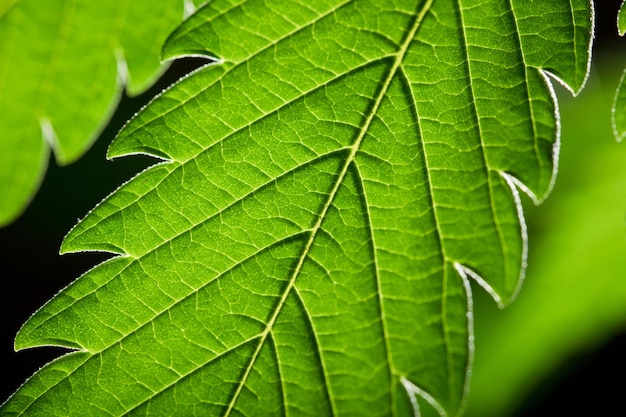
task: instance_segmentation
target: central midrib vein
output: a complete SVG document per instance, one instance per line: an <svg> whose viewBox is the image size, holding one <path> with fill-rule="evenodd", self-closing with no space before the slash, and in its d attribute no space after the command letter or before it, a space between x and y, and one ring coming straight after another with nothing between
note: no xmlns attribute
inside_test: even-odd
<svg viewBox="0 0 626 417"><path fill-rule="evenodd" d="M310 236L303 250L298 262L277 306L264 331L260 336L259 342L251 358L248 366L234 394L224 415L229 416L258 357L267 337L270 333L277 318L301 271L305 261L312 247L316 237L340 187L347 174L349 167L353 162L368 131L397 72L403 61L407 51L417 32L425 16L435 0L427 0L421 8L403 42L395 56L394 62L387 75L372 107L354 143L350 148L350 152L344 163L324 206L321 211L315 224L311 229ZM337 411L330 395L333 415L337 416ZM387 337L385 339L386 349L389 350Z"/></svg>

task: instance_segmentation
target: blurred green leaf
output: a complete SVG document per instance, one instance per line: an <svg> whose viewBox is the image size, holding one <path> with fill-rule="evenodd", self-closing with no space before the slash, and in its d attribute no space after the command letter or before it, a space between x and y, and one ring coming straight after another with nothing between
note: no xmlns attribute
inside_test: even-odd
<svg viewBox="0 0 626 417"><path fill-rule="evenodd" d="M541 201L552 187L558 130L550 76L579 91L588 73L591 18L590 2L577 0L535 4L484 0L462 5L452 0L295 1L213 0L182 24L168 39L164 56L211 55L221 59L174 85L125 126L109 149L109 157L146 153L165 160L140 174L101 203L67 235L61 251L99 250L120 254L84 275L35 314L18 333L16 348L52 345L78 349L43 368L3 406L2 413L74 415L397 415L417 414L418 403L449 416L462 412L473 348L470 278L478 281L502 305L516 297L525 264L525 233L517 186Z"/></svg>
<svg viewBox="0 0 626 417"><path fill-rule="evenodd" d="M0 121L0 227L14 220L21 213L36 191L47 166L50 147L54 152L57 162L63 164L71 163L82 155L96 138L118 101L124 84L130 94L137 94L149 86L161 72L159 50L169 32L181 21L183 14L183 0L165 0L156 2L129 0L109 0L100 2L60 0L0 0Z"/></svg>
<svg viewBox="0 0 626 417"><path fill-rule="evenodd" d="M614 102L611 111L612 116L613 132L617 140L621 142L626 135L626 69L621 78L614 98ZM619 9L617 23L619 35L622 36L626 33L626 0Z"/></svg>
<svg viewBox="0 0 626 417"><path fill-rule="evenodd" d="M625 70L619 82L619 84L613 100L613 106L611 110L612 117L613 133L617 141L621 142L626 135L626 70Z"/></svg>

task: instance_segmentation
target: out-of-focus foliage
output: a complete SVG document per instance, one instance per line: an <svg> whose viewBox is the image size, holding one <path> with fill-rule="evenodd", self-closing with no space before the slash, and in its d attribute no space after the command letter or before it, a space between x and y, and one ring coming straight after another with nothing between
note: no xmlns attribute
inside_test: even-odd
<svg viewBox="0 0 626 417"><path fill-rule="evenodd" d="M161 72L160 49L166 37L183 18L183 0L162 0L158 1L132 0L80 1L58 0L0 0L0 226L6 225L19 215L33 196L44 174L51 147L59 164L72 163L85 152L100 132L118 102L124 84L130 94L137 94L146 89Z"/></svg>
<svg viewBox="0 0 626 417"><path fill-rule="evenodd" d="M619 85L616 92L612 109L612 116L613 132L617 140L621 142L626 135L626 69L621 77ZM617 23L619 36L623 36L626 32L626 0L619 10Z"/></svg>

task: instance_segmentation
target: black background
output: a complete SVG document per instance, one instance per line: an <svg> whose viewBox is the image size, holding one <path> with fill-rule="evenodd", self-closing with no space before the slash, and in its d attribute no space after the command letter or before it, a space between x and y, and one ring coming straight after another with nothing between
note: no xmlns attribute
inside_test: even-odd
<svg viewBox="0 0 626 417"><path fill-rule="evenodd" d="M175 62L152 89L138 97L132 98L124 96L106 129L85 156L75 163L65 167L58 167L52 157L46 176L38 193L23 215L14 223L0 230L0 259L3 270L0 288L2 302L0 306L0 367L2 378L0 386L0 404L42 365L66 351L53 348L40 348L16 352L12 349L14 335L29 316L69 283L99 262L106 259L107 255L92 253L71 254L60 256L58 252L62 239L72 226L105 196L139 171L153 162L149 158L139 156L112 161L105 161L106 148L110 140L126 121L150 99L181 76L207 61L195 58ZM613 369L616 375L626 375L626 334L620 334L597 352L578 358L576 367L562 368L530 395L514 416L576 415L586 408L594 411L592 415L619 415L624 406L621 397L625 385L608 381L601 369ZM617 35L615 23L620 0L596 0L596 55L621 47L626 54L626 46Z"/></svg>

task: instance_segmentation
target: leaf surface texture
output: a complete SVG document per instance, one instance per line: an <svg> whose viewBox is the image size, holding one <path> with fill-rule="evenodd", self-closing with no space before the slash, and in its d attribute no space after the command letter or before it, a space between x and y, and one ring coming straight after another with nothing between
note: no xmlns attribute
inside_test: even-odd
<svg viewBox="0 0 626 417"><path fill-rule="evenodd" d="M184 22L169 38L163 51L166 57L203 54L221 59L218 65L205 66L158 97L122 130L109 149L109 157L146 153L164 159L110 195L71 231L63 243L62 251L100 250L121 254L86 273L33 316L17 335L17 348L51 344L81 349L48 365L11 398L2 411L17 413L52 409L57 415L318 415L400 416L418 414L417 407L456 416L463 408L473 348L470 279L475 278L501 305L510 302L518 290L525 265L525 231L517 194L518 185L539 201L549 192L553 181L558 127L548 72L578 92L588 73L591 12L587 1L558 1L544 6L521 1L396 0L291 2L213 0Z"/></svg>

